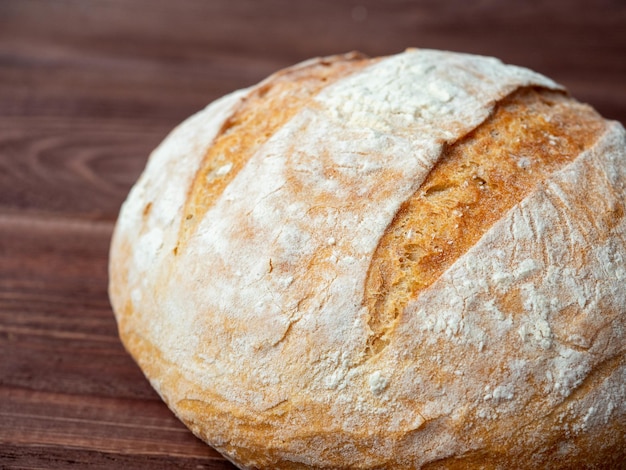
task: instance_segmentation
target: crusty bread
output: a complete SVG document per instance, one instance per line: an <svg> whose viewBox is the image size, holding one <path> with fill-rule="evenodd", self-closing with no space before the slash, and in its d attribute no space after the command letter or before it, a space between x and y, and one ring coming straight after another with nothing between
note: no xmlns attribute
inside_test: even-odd
<svg viewBox="0 0 626 470"><path fill-rule="evenodd" d="M614 468L626 461L626 135L624 129L568 96L560 86L539 74L485 57L418 49L374 60L355 53L308 61L277 73L256 86L224 97L183 123L156 149L122 209L111 246L110 295L124 344L164 400L191 430L241 468L254 469L356 468L360 469L577 468Z"/></svg>

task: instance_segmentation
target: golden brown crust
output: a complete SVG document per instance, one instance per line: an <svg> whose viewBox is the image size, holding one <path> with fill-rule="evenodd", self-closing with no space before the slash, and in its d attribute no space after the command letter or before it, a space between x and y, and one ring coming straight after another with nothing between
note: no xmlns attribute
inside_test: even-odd
<svg viewBox="0 0 626 470"><path fill-rule="evenodd" d="M379 243L368 273L365 303L371 313L369 322L372 333L369 343L370 354L378 354L388 340L386 336L409 301L430 285L483 235L506 212L530 193L540 181L544 181L555 171L570 162L594 143L605 129L606 123L593 109L557 92L523 87L498 103L492 116L468 135L448 147L417 192L405 202Z"/></svg>
<svg viewBox="0 0 626 470"><path fill-rule="evenodd" d="M123 342L162 397L188 427L241 468L275 469L560 468L621 462L625 456L625 357L626 253L624 131L564 94L549 79L487 59L433 51L411 51L391 58L369 60L355 55L316 60L275 75L256 87L226 97L181 126L157 150L124 207L112 242L110 294Z"/></svg>
<svg viewBox="0 0 626 470"><path fill-rule="evenodd" d="M225 121L204 158L194 179L185 208L185 217L181 228L180 245L184 246L185 242L206 212L254 153L290 119L306 106L311 104L313 97L326 87L376 61L358 53L351 53L324 58L318 61L310 61L299 66L283 70L271 76L253 89L242 101L233 114Z"/></svg>

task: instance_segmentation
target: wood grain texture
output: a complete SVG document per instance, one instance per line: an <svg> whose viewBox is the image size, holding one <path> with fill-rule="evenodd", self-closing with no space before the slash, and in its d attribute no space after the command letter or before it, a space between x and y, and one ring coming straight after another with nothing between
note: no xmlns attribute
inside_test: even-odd
<svg viewBox="0 0 626 470"><path fill-rule="evenodd" d="M0 468L162 468L225 469L234 467L188 432L167 409L121 346L106 293L108 245L119 207L144 165L148 154L178 122L226 92L253 84L278 69L309 57L359 50L373 56L398 52L411 45L491 55L541 72L566 85L574 96L595 106L604 116L626 123L626 4L619 0L528 1L342 0L293 1L215 0L1 0L0 5Z"/></svg>

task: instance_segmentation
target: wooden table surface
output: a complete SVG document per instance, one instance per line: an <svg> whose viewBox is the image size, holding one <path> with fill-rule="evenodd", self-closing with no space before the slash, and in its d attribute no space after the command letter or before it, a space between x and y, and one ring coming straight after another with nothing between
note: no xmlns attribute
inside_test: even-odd
<svg viewBox="0 0 626 470"><path fill-rule="evenodd" d="M119 207L151 151L178 122L228 91L253 84L279 68L313 56L356 50L375 55L394 53L410 46L446 49L497 56L508 62L530 67L566 85L574 96L595 106L605 116L626 123L626 3L622 1L402 1L178 0L0 0L0 468L226 469L234 468L190 433L169 412L121 346L107 295L107 261L109 241Z"/></svg>

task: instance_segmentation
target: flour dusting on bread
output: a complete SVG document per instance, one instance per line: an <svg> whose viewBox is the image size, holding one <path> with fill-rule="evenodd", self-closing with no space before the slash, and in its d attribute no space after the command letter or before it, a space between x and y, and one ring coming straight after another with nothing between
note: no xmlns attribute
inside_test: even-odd
<svg viewBox="0 0 626 470"><path fill-rule="evenodd" d="M550 463L557 468L623 451L626 414L626 217L626 146L624 128L601 119L567 97L549 98L563 88L537 73L490 58L415 48L380 60L351 55L309 61L214 103L176 129L152 155L148 166L123 207L112 244L110 293L123 341L166 402L192 430L242 468L479 468L523 462L527 469ZM404 224L385 252L379 246L422 194L434 195L432 209L458 219L472 213L451 203L448 186L437 183L424 188L453 146L482 127L503 100L524 89L535 89L548 106L572 108L570 115L545 112L545 131L533 152L543 152L542 145L578 150L557 167L546 170L532 154L507 156L517 171L536 172L533 186L479 233L466 252L446 251L436 243L413 250L433 259L452 253L434 279L418 289L386 297L406 253L393 247L398 239L408 244L433 228ZM256 138L245 125L264 127L237 117L248 102L270 107L273 86L279 100L289 100L287 90L300 80L312 88L298 95L297 103ZM578 114L590 131L565 144L547 131ZM384 296L399 313L377 319L382 310L367 303L369 297ZM491 190L489 177L477 170L472 181L478 195ZM478 133L476 149L497 143L498 128L490 129L493 138ZM505 134L522 121L502 120L501 131ZM242 153L215 152L221 143ZM445 224L431 239L453 231ZM338 66L328 77L319 67ZM530 109L522 99L519 110Z"/></svg>

